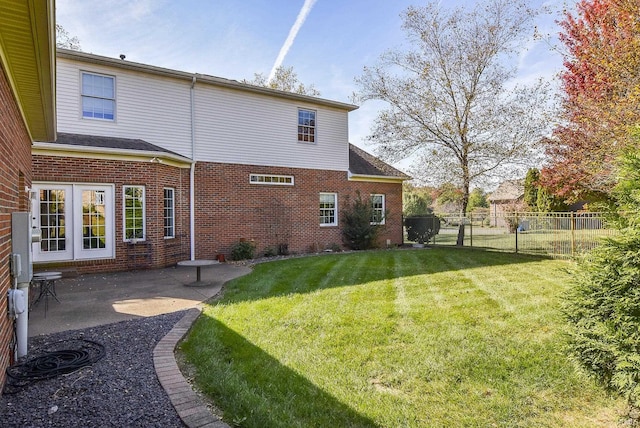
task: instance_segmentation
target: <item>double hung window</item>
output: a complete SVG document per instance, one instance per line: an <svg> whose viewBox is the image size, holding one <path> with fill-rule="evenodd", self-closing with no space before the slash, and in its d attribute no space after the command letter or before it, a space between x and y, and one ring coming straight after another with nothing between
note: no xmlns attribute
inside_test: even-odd
<svg viewBox="0 0 640 428"><path fill-rule="evenodd" d="M319 198L319 205L320 209L319 213L320 221L320 226L337 226L337 193L320 193Z"/></svg>
<svg viewBox="0 0 640 428"><path fill-rule="evenodd" d="M164 188L164 202L163 206L164 228L164 238L175 238L175 192L173 188Z"/></svg>
<svg viewBox="0 0 640 428"><path fill-rule="evenodd" d="M86 118L108 120L112 121L115 120L115 77L84 72L82 74L81 94L82 102L82 117Z"/></svg>
<svg viewBox="0 0 640 428"><path fill-rule="evenodd" d="M372 210L371 217L371 224L380 224L380 225L385 223L385 194L371 194L371 206Z"/></svg>
<svg viewBox="0 0 640 428"><path fill-rule="evenodd" d="M124 186L123 191L124 237L124 241L145 240L145 188L142 186Z"/></svg>
<svg viewBox="0 0 640 428"><path fill-rule="evenodd" d="M303 109L298 109L298 129L297 138L298 142L312 143L316 143L316 111Z"/></svg>

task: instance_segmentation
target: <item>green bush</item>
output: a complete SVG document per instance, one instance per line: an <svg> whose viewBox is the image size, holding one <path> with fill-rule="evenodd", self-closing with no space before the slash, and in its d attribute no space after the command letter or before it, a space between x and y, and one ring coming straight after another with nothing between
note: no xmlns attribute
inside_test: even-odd
<svg viewBox="0 0 640 428"><path fill-rule="evenodd" d="M569 324L569 342L571 354L582 367L608 389L624 396L632 407L640 408L640 217L640 157L635 153L627 153L619 164L619 182L613 193L617 206L623 209L620 234L604 242L581 261L575 274L574 287L566 298L565 315Z"/></svg>
<svg viewBox="0 0 640 428"><path fill-rule="evenodd" d="M236 261L250 259L254 258L255 245L251 242L245 241L240 241L233 245L231 252L231 258Z"/></svg>
<svg viewBox="0 0 640 428"><path fill-rule="evenodd" d="M609 240L580 262L575 278L575 286L569 294L565 308L565 314L570 326L569 336L571 353L582 367L608 389L620 393L635 407L640 407L640 232L629 230L618 238Z"/></svg>
<svg viewBox="0 0 640 428"><path fill-rule="evenodd" d="M409 241L424 244L429 242L435 235L439 233L440 227L440 219L433 214L429 215L416 217L406 217L404 220L404 225L407 231L407 237Z"/></svg>
<svg viewBox="0 0 640 428"><path fill-rule="evenodd" d="M352 201L347 197L342 212L342 229L343 241L346 246L354 250L365 250L377 247L377 240L383 225L371 222L374 217L374 212L370 200L363 200L359 192L356 198Z"/></svg>

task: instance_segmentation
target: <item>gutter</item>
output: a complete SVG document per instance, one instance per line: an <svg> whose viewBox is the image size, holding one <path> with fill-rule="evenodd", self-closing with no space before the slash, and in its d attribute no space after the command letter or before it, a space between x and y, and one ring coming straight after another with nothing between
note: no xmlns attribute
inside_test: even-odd
<svg viewBox="0 0 640 428"><path fill-rule="evenodd" d="M195 183L195 166L196 162L195 157L195 93L196 75L193 75L190 90L191 118L191 155L190 178L190 205L189 209L190 213L190 259L195 261Z"/></svg>

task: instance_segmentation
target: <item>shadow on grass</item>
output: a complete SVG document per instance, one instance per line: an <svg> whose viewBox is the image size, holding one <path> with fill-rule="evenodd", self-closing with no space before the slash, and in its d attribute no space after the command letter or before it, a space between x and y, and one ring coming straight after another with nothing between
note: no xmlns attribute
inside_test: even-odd
<svg viewBox="0 0 640 428"><path fill-rule="evenodd" d="M525 255L460 248L435 247L435 248L357 252L341 254L332 254L275 261L256 265L252 273L227 285L223 299L224 303L235 303L292 294L303 294L325 289L357 285L375 281L381 281L399 278L486 267L522 264L548 259L542 256Z"/></svg>
<svg viewBox="0 0 640 428"><path fill-rule="evenodd" d="M360 414L333 396L314 385L311 381L285 366L277 360L216 319L206 316L201 316L194 331L181 347L197 368L198 382L204 390L224 412L225 420L234 425L260 427L309 427L313 426L340 427L373 427L377 426L372 420ZM202 364L197 363L200 358L205 359ZM219 390L225 391L222 395Z"/></svg>
<svg viewBox="0 0 640 428"><path fill-rule="evenodd" d="M326 379L315 380L304 377L286 365L289 358L279 360L273 357L219 320L207 315L206 311L199 319L182 347L188 359L198 369L197 382L205 391L225 412L225 420L245 426L267 427L278 426L336 426L367 427L376 426L375 422L349 406L349 398L335 397L315 385L330 381ZM228 284L223 298L215 304L230 306L256 301L259 305L250 305L231 313L237 324L251 323L252 316L263 317L270 308L260 306L264 299L295 294L307 294L326 289L353 286L403 277L423 276L427 287L430 274L451 272L450 281L459 281L465 276L455 271L496 266L520 265L539 262L542 258L537 257L459 249L436 249L358 252L291 259L256 265L253 272ZM297 346L290 361L306 360L305 349ZM267 316L276 322L280 315L277 310ZM382 285L381 294L390 287Z"/></svg>

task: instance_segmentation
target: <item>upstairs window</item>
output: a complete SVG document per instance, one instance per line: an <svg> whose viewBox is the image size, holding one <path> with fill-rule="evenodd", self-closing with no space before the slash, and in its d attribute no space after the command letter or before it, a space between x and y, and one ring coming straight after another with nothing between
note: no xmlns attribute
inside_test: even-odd
<svg viewBox="0 0 640 428"><path fill-rule="evenodd" d="M86 118L108 120L113 121L115 118L115 77L97 74L82 72L82 79L81 95L82 101L82 117Z"/></svg>
<svg viewBox="0 0 640 428"><path fill-rule="evenodd" d="M316 139L316 112L312 110L298 109L298 142L315 143Z"/></svg>
<svg viewBox="0 0 640 428"><path fill-rule="evenodd" d="M385 223L385 194L371 194L371 204L372 210L371 217L371 224L377 224L381 225Z"/></svg>

